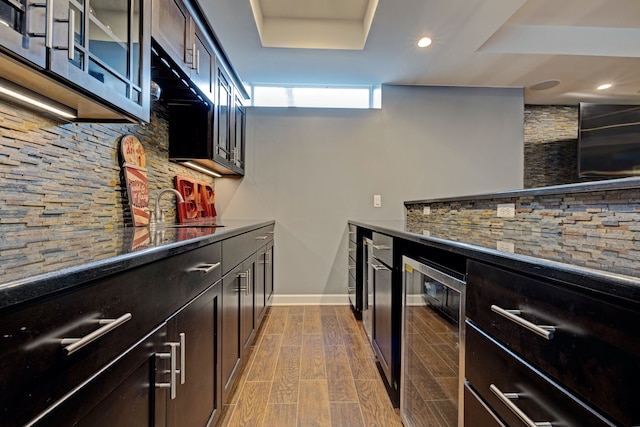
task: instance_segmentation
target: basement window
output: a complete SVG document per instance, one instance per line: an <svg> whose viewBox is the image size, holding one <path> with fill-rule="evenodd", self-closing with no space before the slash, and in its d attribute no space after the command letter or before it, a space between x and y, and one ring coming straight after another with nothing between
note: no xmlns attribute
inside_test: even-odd
<svg viewBox="0 0 640 427"><path fill-rule="evenodd" d="M381 102L381 91L379 86L271 86L252 85L251 90L251 106L262 107L290 107L313 108L330 108L363 109L380 108Z"/></svg>

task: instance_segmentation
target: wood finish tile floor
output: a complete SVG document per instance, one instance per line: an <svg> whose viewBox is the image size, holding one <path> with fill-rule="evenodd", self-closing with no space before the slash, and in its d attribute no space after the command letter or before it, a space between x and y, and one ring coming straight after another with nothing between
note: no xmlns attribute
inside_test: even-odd
<svg viewBox="0 0 640 427"><path fill-rule="evenodd" d="M398 410L393 408L375 364L375 357L360 322L356 321L349 306L304 306L286 307L271 307L256 338L253 348L229 404L225 406L219 426L230 427L286 427L290 426L345 427L385 427L402 426Z"/></svg>

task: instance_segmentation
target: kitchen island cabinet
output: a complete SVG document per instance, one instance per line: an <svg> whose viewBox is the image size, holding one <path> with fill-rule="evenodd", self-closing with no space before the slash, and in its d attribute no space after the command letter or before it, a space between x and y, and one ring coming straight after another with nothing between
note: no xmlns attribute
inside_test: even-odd
<svg viewBox="0 0 640 427"><path fill-rule="evenodd" d="M553 424L591 426L640 425L635 389L640 373L635 367L640 359L640 340L634 328L640 320L640 274L629 275L628 263L606 268L582 267L578 258L575 264L554 259L551 249L537 257L512 252L514 246L500 245L505 241L515 242L515 249L530 238L530 233L502 230L498 233L480 228L458 230L445 226L422 226L420 230L407 230L403 221L349 221L361 232L381 233L393 238L394 251L425 262L464 272L467 284L464 291L465 309L462 313L465 323L459 344L464 353L460 366L460 413L465 426L488 425L516 426L544 422ZM583 254L575 249L583 245L591 250L604 244L602 239L556 235L540 235L546 248L556 248L563 258L572 253ZM617 243L614 239L604 239L611 244Z"/></svg>
<svg viewBox="0 0 640 427"><path fill-rule="evenodd" d="M3 283L0 287L2 343L0 354L2 358L0 393L2 425L30 425L59 426L76 422L80 425L115 425L153 425L164 426L193 425L209 425L218 419L222 405L222 356L225 344L222 340L223 313L222 274L223 245L260 228L265 222L252 222L226 228L222 231L187 228L174 231L175 241L170 244L172 230L162 231L165 241L156 247L136 253L123 248L123 255L23 280ZM255 243L251 242L249 259L255 259ZM87 281L80 281L81 277L92 277ZM253 319L253 304L250 311Z"/></svg>

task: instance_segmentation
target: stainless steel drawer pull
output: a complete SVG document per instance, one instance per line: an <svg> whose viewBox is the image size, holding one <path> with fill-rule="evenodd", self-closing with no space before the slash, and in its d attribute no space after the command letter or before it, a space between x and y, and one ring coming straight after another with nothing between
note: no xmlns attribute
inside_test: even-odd
<svg viewBox="0 0 640 427"><path fill-rule="evenodd" d="M97 322L103 326L87 335L81 338L65 338L61 340L61 345L65 346L64 349L67 355L71 355L82 348L111 331L120 326L132 318L132 313L127 313L116 319L102 319Z"/></svg>
<svg viewBox="0 0 640 427"><path fill-rule="evenodd" d="M265 235L266 236L259 236L254 239L258 240L265 240L269 237Z"/></svg>
<svg viewBox="0 0 640 427"><path fill-rule="evenodd" d="M356 268L356 265L348 265L348 269L351 270Z"/></svg>
<svg viewBox="0 0 640 427"><path fill-rule="evenodd" d="M390 269L381 264L371 264L372 268L377 271L383 271L388 270Z"/></svg>
<svg viewBox="0 0 640 427"><path fill-rule="evenodd" d="M354 231L352 231L348 232L349 235L353 235L358 234Z"/></svg>
<svg viewBox="0 0 640 427"><path fill-rule="evenodd" d="M386 245L374 245L376 244L372 245L374 249L379 250L391 250L391 247Z"/></svg>
<svg viewBox="0 0 640 427"><path fill-rule="evenodd" d="M205 275L216 269L221 266L221 262L216 262L218 263L210 264L202 264L189 270L190 271L200 271L204 273Z"/></svg>
<svg viewBox="0 0 640 427"><path fill-rule="evenodd" d="M349 248L348 250L349 252L353 252L357 250L356 248Z"/></svg>
<svg viewBox="0 0 640 427"><path fill-rule="evenodd" d="M529 427L553 427L552 423L548 422L536 422L532 420L519 408L510 400L521 398L518 393L504 393L499 390L494 384L490 384L490 389L507 408L512 412L525 424Z"/></svg>
<svg viewBox="0 0 640 427"><path fill-rule="evenodd" d="M555 328L554 326L544 325L537 325L521 317L521 310L506 310L496 305L491 305L491 310L496 313L534 333L548 340L553 339Z"/></svg>
<svg viewBox="0 0 640 427"><path fill-rule="evenodd" d="M275 231L268 231L267 234L273 234L271 235L275 234Z"/></svg>

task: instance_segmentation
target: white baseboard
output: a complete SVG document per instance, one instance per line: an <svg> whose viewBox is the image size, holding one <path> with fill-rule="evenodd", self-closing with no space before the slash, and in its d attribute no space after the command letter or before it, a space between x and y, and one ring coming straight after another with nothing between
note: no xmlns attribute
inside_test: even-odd
<svg viewBox="0 0 640 427"><path fill-rule="evenodd" d="M273 295L272 304L274 306L303 305L349 305L348 295L344 294L330 294L328 295L319 294L315 295Z"/></svg>

